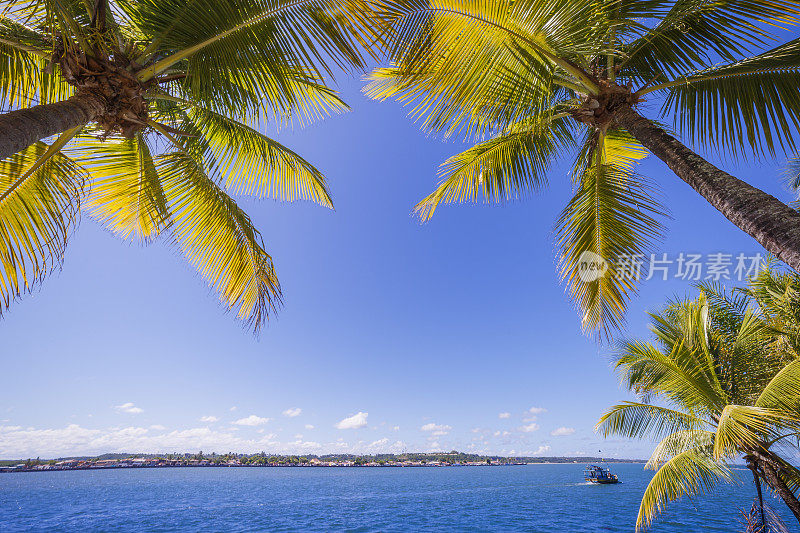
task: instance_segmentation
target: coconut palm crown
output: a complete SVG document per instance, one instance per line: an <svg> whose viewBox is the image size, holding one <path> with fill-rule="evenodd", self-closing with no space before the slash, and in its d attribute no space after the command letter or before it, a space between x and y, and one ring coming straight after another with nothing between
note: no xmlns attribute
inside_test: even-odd
<svg viewBox="0 0 800 533"><path fill-rule="evenodd" d="M660 440L646 466L656 471L642 498L636 528L648 527L656 515L664 510L670 501L707 492L719 483L735 480L730 464L743 457L751 470L760 496L762 482L783 500L800 523L800 471L785 459L796 454L800 427L800 361L798 349L798 311L800 307L800 275L779 273L771 269L759 275L746 289L729 293L716 286L706 285L697 299L677 301L651 317L651 328L656 342L630 341L621 343L616 365L625 386L640 397L639 401L627 401L613 407L603 415L596 427L601 435ZM767 519L761 502L761 520Z"/></svg>
<svg viewBox="0 0 800 533"><path fill-rule="evenodd" d="M796 149L795 126L800 118L800 39L784 41L798 22L800 3L795 1L617 0L391 0L383 8L391 65L374 71L365 93L376 99L396 99L410 105L425 130L446 136L461 135L479 143L442 164L438 188L415 207L421 219L428 220L439 205L457 202L501 202L524 197L547 186L547 170L560 155L574 153L573 196L558 219L557 230L561 271L580 309L584 328L608 334L622 324L627 301L637 291L637 280L623 274L614 261L644 255L662 234L665 209L653 182L636 171L638 161L652 153L657 156L724 215L795 270L800 270L800 215L777 199L718 169L668 134L657 121L665 117L682 136L700 147L735 157L769 157ZM578 266L587 251L612 262L608 274L590 282L580 278Z"/></svg>
<svg viewBox="0 0 800 533"><path fill-rule="evenodd" d="M347 107L323 81L335 69L364 69L364 56L376 43L373 28L367 24L368 5L360 0L112 0L39 0L4 3L0 25L0 97L7 112L0 116L0 280L0 312L61 263L67 239L83 208L122 239L147 243L166 233L219 295L223 304L256 331L281 301L280 286L260 234L231 195L246 195L292 201L305 199L330 207L332 202L322 173L299 155L262 133L264 123L302 125Z"/></svg>

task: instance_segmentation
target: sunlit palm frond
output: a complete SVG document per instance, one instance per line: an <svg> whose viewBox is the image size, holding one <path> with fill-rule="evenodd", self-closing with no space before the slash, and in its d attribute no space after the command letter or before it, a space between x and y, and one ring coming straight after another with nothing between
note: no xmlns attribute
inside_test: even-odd
<svg viewBox="0 0 800 533"><path fill-rule="evenodd" d="M674 457L662 465L655 474L645 490L638 513L636 526L638 530L649 527L656 515L661 513L669 502L677 500L684 496L691 496L707 493L721 482L732 482L733 478L729 468L715 461L709 453L694 449L690 449Z"/></svg>
<svg viewBox="0 0 800 533"><path fill-rule="evenodd" d="M156 238L169 223L168 206L151 150L144 135L138 132L135 137L128 139L111 139L101 142L89 137L80 139L77 145L69 150L70 154L87 169L92 177L92 188L87 203L93 216L121 238L146 242Z"/></svg>
<svg viewBox="0 0 800 533"><path fill-rule="evenodd" d="M246 124L198 105L192 105L184 100L185 114L181 127L189 136L186 141L187 145L196 145L203 154L209 168L226 181L224 186L235 194L252 195L262 198L267 197L285 201L308 200L331 208L333 204L323 174L298 154Z"/></svg>
<svg viewBox="0 0 800 533"><path fill-rule="evenodd" d="M75 227L79 216L80 203L84 193L85 172L69 158L51 151L45 143L39 142L7 159L0 162L0 312L22 293L28 292L50 272L61 264L68 236Z"/></svg>
<svg viewBox="0 0 800 533"><path fill-rule="evenodd" d="M595 430L603 436L615 435L628 438L663 438L670 434L680 431L693 431L700 430L708 426L707 422L697 416L661 406L646 403L626 401L613 407L603 414L596 426Z"/></svg>
<svg viewBox="0 0 800 533"><path fill-rule="evenodd" d="M581 312L584 331L598 330L607 335L622 325L627 302L635 292L645 253L660 237L664 229L658 218L667 216L666 209L657 199L656 190L647 179L633 171L634 162L647 154L630 136L620 132L607 135L592 135L587 140L591 147L583 150L587 157L576 165L578 178L575 194L557 220L557 241L560 252L561 275ZM605 260L608 270L593 279L582 276L581 267L588 257L593 260Z"/></svg>
<svg viewBox="0 0 800 533"><path fill-rule="evenodd" d="M546 186L545 173L558 150L573 143L565 117L555 117L548 114L509 127L504 134L478 144L446 161L440 171L441 181L434 192L417 204L415 211L423 221L429 220L440 204L483 201L489 203L500 203L523 197Z"/></svg>
<svg viewBox="0 0 800 533"><path fill-rule="evenodd" d="M668 5L668 10L656 18L657 24L649 28L645 23L640 29L642 35L624 46L621 52L623 64L622 74L646 83L656 79L660 82L682 75L688 71L706 67L720 59L731 62L773 40L770 29L797 24L800 13L800 3L792 1L752 0L724 0L713 2L702 0L682 0L663 4L653 10L657 13Z"/></svg>
<svg viewBox="0 0 800 533"><path fill-rule="evenodd" d="M796 90L800 82L800 39L796 39L759 55L736 62L682 75L680 79L663 85L668 92L662 111L665 115L676 117L676 126L691 139L705 147L716 149L744 157L748 154L775 156L777 149L792 154L797 148L794 139L797 124L800 119L800 93ZM724 103L724 111L720 110L720 103Z"/></svg>
<svg viewBox="0 0 800 533"><path fill-rule="evenodd" d="M332 74L331 62L341 68L364 68L362 52L373 52L380 24L371 24L370 7L364 0L249 0L232 3L201 0L191 2L169 0L161 1L121 1L120 5L134 25L151 40L139 59L149 66L138 76L146 80L176 65L187 75L183 88L192 99L207 106L227 104L227 111L233 113L252 102L241 88L266 97L291 102L296 98L291 88L300 71L309 72L308 81L319 81L324 73Z"/></svg>
<svg viewBox="0 0 800 533"><path fill-rule="evenodd" d="M185 153L177 152L158 157L156 164L173 223L170 229L181 251L219 296L222 303L256 332L281 303L280 289L271 258L265 251L260 233L256 230L247 214L206 174L201 164Z"/></svg>
<svg viewBox="0 0 800 533"><path fill-rule="evenodd" d="M775 428L800 426L800 415L782 410L743 405L728 405L721 411L717 427L713 450L715 459L732 459L740 450L758 448L760 442L768 440L775 435Z"/></svg>
<svg viewBox="0 0 800 533"><path fill-rule="evenodd" d="M673 457L689 450L701 450L706 451L712 447L714 442L715 432L701 429L689 429L685 430L674 431L665 436L657 445L648 461L645 465L645 469L657 470L665 462Z"/></svg>
<svg viewBox="0 0 800 533"><path fill-rule="evenodd" d="M771 379L763 389L754 404L756 406L762 408L778 410L783 410L789 412L800 412L800 359L796 359L785 366Z"/></svg>

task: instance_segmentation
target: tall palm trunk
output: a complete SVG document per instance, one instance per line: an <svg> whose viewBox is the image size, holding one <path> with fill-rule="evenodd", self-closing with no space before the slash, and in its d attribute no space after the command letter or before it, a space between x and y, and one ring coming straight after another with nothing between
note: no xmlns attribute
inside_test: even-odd
<svg viewBox="0 0 800 533"><path fill-rule="evenodd" d="M105 111L106 104L102 97L91 94L83 94L73 96L64 101L13 111L0 115L0 161L26 148L37 141L87 123L95 119Z"/></svg>
<svg viewBox="0 0 800 533"><path fill-rule="evenodd" d="M796 496L779 475L778 470L780 464L770 452L761 451L754 454L758 457L758 461L764 480L777 495L782 499L792 512L800 524L800 502Z"/></svg>
<svg viewBox="0 0 800 533"><path fill-rule="evenodd" d="M624 106L615 111L615 121L629 132L645 147L664 162L681 178L733 223L796 271L800 272L800 214L774 197L717 168L650 121L640 115L630 107Z"/></svg>

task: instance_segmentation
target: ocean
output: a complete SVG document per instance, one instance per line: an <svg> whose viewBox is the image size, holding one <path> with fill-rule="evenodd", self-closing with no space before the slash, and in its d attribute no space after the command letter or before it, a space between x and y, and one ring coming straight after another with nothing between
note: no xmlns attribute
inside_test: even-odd
<svg viewBox="0 0 800 533"><path fill-rule="evenodd" d="M623 483L616 485L593 485L583 482L581 464L541 464L528 466L416 468L190 468L91 470L0 474L0 531L124 531L147 532L201 531L504 531L553 532L632 532L641 496L653 472L643 470L643 464L611 464ZM755 493L747 470L740 470L741 486L725 487L708 496L684 500L670 506L650 530L657 533L726 532L742 531L740 510L750 506ZM780 500L767 496L773 508L778 510L793 532L798 526Z"/></svg>

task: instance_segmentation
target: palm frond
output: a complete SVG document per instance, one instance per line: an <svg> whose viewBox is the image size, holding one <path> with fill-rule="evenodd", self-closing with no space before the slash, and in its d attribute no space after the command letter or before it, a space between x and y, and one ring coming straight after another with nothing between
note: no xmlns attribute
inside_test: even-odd
<svg viewBox="0 0 800 533"><path fill-rule="evenodd" d="M660 238L664 228L657 218L667 216L666 209L657 199L656 190L648 180L633 171L634 162L647 154L629 135L622 132L613 132L606 135L593 135L586 140L591 146L583 150L584 155L576 165L578 180L575 194L561 214L556 224L557 243L560 250L559 260L561 275L581 312L584 331L599 331L607 336L622 325L627 302L635 292L645 252ZM605 262L606 268L602 275L586 278L581 269L587 258Z"/></svg>
<svg viewBox="0 0 800 533"><path fill-rule="evenodd" d="M732 482L733 478L730 471L726 466L716 462L708 453L694 449L690 449L672 458L661 466L651 480L644 493L640 506L636 525L637 531L649 527L656 515L664 511L668 503L679 499L684 496L690 496L707 493L722 481Z"/></svg>
<svg viewBox="0 0 800 533"><path fill-rule="evenodd" d="M281 303L281 292L271 258L265 251L260 233L256 230L247 214L207 175L201 165L187 153L178 152L159 156L156 165L173 223L170 229L181 251L219 296L222 303L256 332Z"/></svg>
<svg viewBox="0 0 800 533"><path fill-rule="evenodd" d="M89 137L82 138L68 152L89 171L92 177L92 190L87 202L93 216L121 238L147 242L157 237L170 222L167 202L150 148L143 133L137 133L135 137L128 139L111 139L101 142Z"/></svg>
<svg viewBox="0 0 800 533"><path fill-rule="evenodd" d="M595 428L598 433L605 437L613 435L629 438L662 438L680 431L697 431L707 427L707 422L695 415L664 407L646 403L626 401L614 406L601 417Z"/></svg>
<svg viewBox="0 0 800 533"><path fill-rule="evenodd" d="M545 173L558 150L573 143L565 117L554 118L549 114L509 127L505 134L478 144L446 161L440 169L440 182L435 191L416 205L415 211L423 221L429 220L440 204L483 201L489 203L499 203L523 197L546 186Z"/></svg>
<svg viewBox="0 0 800 533"><path fill-rule="evenodd" d="M736 62L686 74L679 79L662 85L669 92L662 109L664 115L677 117L676 126L692 140L705 148L721 150L744 158L752 151L756 156L763 155L775 156L777 150L792 154L797 148L793 138L796 134L796 125L800 119L800 95L796 89L800 81L800 39L796 39L761 54ZM658 85L646 91L659 90Z"/></svg>
<svg viewBox="0 0 800 533"><path fill-rule="evenodd" d="M77 224L86 180L85 172L69 158L50 149L45 143L38 142L6 160L0 161L0 312L9 306L13 300L25 292L29 292L50 272L62 263L68 236Z"/></svg>

